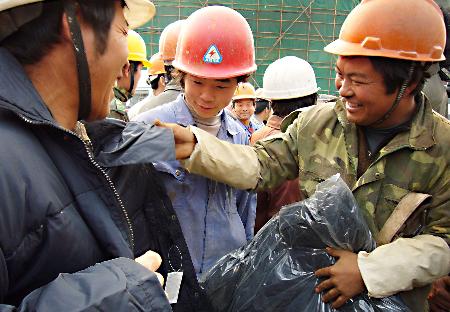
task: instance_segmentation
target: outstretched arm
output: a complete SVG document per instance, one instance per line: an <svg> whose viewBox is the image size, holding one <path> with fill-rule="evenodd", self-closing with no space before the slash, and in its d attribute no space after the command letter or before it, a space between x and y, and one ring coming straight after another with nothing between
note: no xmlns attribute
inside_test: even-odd
<svg viewBox="0 0 450 312"><path fill-rule="evenodd" d="M171 128L174 134L175 139L177 159L180 159L182 164L189 172L201 175L237 188L249 190L255 189L259 190L276 187L287 179L294 179L298 176L297 141L296 126L290 127L288 132L260 141L253 147L244 145L234 144L220 140L204 131L195 127L185 128L175 124L157 123L158 125Z"/></svg>

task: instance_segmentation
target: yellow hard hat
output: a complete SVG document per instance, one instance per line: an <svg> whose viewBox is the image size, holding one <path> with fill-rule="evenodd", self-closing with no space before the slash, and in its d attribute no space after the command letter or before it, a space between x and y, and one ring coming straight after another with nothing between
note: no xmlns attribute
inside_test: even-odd
<svg viewBox="0 0 450 312"><path fill-rule="evenodd" d="M239 83L237 87L234 95L232 99L233 101L243 99L256 99L256 92L252 84L247 82L243 83Z"/></svg>
<svg viewBox="0 0 450 312"><path fill-rule="evenodd" d="M128 51L129 49L128 59L129 61L133 61L142 62L143 66L148 68L152 65L151 64L147 59L146 47L145 43L143 39L138 33L133 30L129 29L127 38L128 42Z"/></svg>
<svg viewBox="0 0 450 312"><path fill-rule="evenodd" d="M150 62L151 64L149 68L148 66L148 74L151 75L156 75L165 73L166 71L165 72L164 62L161 56L160 52L159 52L155 54L150 58Z"/></svg>

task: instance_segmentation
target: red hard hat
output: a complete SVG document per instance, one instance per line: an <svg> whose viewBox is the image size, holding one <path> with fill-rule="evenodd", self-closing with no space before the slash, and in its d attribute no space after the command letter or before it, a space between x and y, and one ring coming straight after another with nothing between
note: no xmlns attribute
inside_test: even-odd
<svg viewBox="0 0 450 312"><path fill-rule="evenodd" d="M254 45L252 32L249 25L243 16L236 11L230 8L222 6L209 6L196 11L188 17L181 33L178 41L175 59L173 62L173 66L181 71L203 78L218 79L224 79L246 75L253 73L256 69Z"/></svg>
<svg viewBox="0 0 450 312"><path fill-rule="evenodd" d="M180 32L186 20L179 20L172 23L165 27L161 34L159 41L159 50L161 54L162 60L166 62L170 62L174 60L176 52L177 43Z"/></svg>

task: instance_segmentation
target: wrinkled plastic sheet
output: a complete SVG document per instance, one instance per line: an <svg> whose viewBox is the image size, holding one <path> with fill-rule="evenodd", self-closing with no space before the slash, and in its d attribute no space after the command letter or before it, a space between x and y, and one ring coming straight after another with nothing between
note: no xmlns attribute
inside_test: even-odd
<svg viewBox="0 0 450 312"><path fill-rule="evenodd" d="M270 220L247 245L224 256L206 273L201 278L201 283L217 311L336 311L331 305L322 302L322 294L316 294L314 288L324 279L314 276L315 270L334 264L336 260L324 251L327 246L358 252L363 250L372 251L376 245L351 192L338 174L317 185L316 192L309 199L283 207L277 216ZM361 294L347 302L339 311L410 311L398 295L381 299L369 298L367 294Z"/></svg>

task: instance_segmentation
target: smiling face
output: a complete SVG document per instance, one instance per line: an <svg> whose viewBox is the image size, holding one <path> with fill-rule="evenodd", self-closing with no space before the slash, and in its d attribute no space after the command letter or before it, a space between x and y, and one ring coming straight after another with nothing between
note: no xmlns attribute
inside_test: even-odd
<svg viewBox="0 0 450 312"><path fill-rule="evenodd" d="M387 94L382 75L375 70L370 60L366 57L342 57L340 56L336 63L336 73L335 84L340 95L344 98L347 117L349 121L358 125L367 126L377 121L386 114L394 102L397 93Z"/></svg>
<svg viewBox="0 0 450 312"><path fill-rule="evenodd" d="M82 24L83 38L90 71L92 99L91 112L87 120L91 121L105 118L109 113L109 104L114 95L112 90L116 80L121 77L121 69L127 61L128 51L127 37L128 27L119 1L115 6L115 14L108 36L104 53L100 54L97 49L95 33L92 28Z"/></svg>
<svg viewBox="0 0 450 312"><path fill-rule="evenodd" d="M196 114L203 118L208 118L217 116L219 112L229 104L237 86L237 78L221 79L220 80L214 79L200 78L187 73L184 77L184 82L185 98L188 105Z"/></svg>

